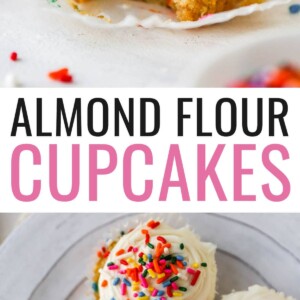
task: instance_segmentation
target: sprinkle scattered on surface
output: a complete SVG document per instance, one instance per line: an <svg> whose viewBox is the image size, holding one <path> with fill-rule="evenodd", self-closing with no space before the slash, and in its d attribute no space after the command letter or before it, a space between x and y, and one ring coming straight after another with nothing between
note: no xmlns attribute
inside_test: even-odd
<svg viewBox="0 0 300 300"><path fill-rule="evenodd" d="M300 4L293 4L289 6L289 12L292 14L296 14L300 13Z"/></svg>
<svg viewBox="0 0 300 300"><path fill-rule="evenodd" d="M53 71L48 74L49 78L55 81L58 81L64 83L72 83L73 81L73 76L69 74L69 72L68 68L64 68L56 71Z"/></svg>
<svg viewBox="0 0 300 300"><path fill-rule="evenodd" d="M13 61L17 61L18 60L18 56L17 52L12 52L10 55L10 60Z"/></svg>

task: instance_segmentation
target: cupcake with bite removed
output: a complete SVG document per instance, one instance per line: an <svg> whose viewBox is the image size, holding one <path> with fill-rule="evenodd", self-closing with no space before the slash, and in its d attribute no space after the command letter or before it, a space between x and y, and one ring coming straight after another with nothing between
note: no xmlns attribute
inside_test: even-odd
<svg viewBox="0 0 300 300"><path fill-rule="evenodd" d="M168 7L173 10L176 16L179 21L195 21L207 15L217 13L234 9L241 7L259 3L262 3L266 0L226 0L228 1L220 0L137 0L135 1L147 2L156 4ZM68 0L74 8L80 11L84 12L84 4L97 1L101 2L110 0Z"/></svg>

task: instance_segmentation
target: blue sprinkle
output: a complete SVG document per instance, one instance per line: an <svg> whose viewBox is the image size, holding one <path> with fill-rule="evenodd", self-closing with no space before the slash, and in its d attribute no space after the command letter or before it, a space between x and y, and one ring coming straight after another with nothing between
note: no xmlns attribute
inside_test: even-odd
<svg viewBox="0 0 300 300"><path fill-rule="evenodd" d="M112 282L114 286L118 285L120 281L120 279L121 278L117 277L112 281L114 282Z"/></svg>
<svg viewBox="0 0 300 300"><path fill-rule="evenodd" d="M184 260L184 257L180 255L178 255L176 256L177 260L182 261Z"/></svg>
<svg viewBox="0 0 300 300"><path fill-rule="evenodd" d="M158 291L157 296L163 296L165 292L161 290L162 291Z"/></svg>
<svg viewBox="0 0 300 300"><path fill-rule="evenodd" d="M131 282L125 278L124 277L123 282L124 282L126 286L130 287L131 286Z"/></svg>
<svg viewBox="0 0 300 300"><path fill-rule="evenodd" d="M292 4L291 6L290 4L289 10L291 14L296 14L300 12L300 4Z"/></svg>
<svg viewBox="0 0 300 300"><path fill-rule="evenodd" d="M163 286L164 288L170 285L171 285L171 284L170 280L166 280L168 281L163 282Z"/></svg>

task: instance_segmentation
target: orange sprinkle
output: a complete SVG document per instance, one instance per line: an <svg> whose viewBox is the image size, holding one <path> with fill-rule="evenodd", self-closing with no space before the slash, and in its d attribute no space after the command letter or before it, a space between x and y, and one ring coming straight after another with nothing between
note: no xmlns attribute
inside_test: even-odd
<svg viewBox="0 0 300 300"><path fill-rule="evenodd" d="M64 69L60 69L56 71L51 72L48 74L51 79L56 80L60 80L62 76L64 76L68 74L69 72L70 71L66 68L62 68Z"/></svg>
<svg viewBox="0 0 300 300"><path fill-rule="evenodd" d="M110 252L108 251L104 253L103 256L105 258L107 258L109 256Z"/></svg>
<svg viewBox="0 0 300 300"><path fill-rule="evenodd" d="M116 256L119 256L125 253L125 250L123 249L119 249L121 250L117 251Z"/></svg>
<svg viewBox="0 0 300 300"><path fill-rule="evenodd" d="M165 248L171 248L171 244L169 243L167 243L162 246Z"/></svg>
<svg viewBox="0 0 300 300"><path fill-rule="evenodd" d="M171 277L172 274L168 274L163 277L157 279L156 282L158 284L160 284L165 281L170 277Z"/></svg>
<svg viewBox="0 0 300 300"><path fill-rule="evenodd" d="M153 261L154 269L156 273L160 274L161 272L161 270L157 259L155 258Z"/></svg>
<svg viewBox="0 0 300 300"><path fill-rule="evenodd" d="M102 287L106 287L108 285L108 281L107 280L103 280L101 285Z"/></svg>
<svg viewBox="0 0 300 300"><path fill-rule="evenodd" d="M147 226L151 228L155 222L153 221L155 220L152 220L148 222L147 225Z"/></svg>
<svg viewBox="0 0 300 300"><path fill-rule="evenodd" d="M67 68L63 68L56 71L51 72L48 74L49 78L53 80L62 82L67 83L71 83L73 81L73 77L69 74L69 70Z"/></svg>
<svg viewBox="0 0 300 300"><path fill-rule="evenodd" d="M170 267L173 273L176 275L179 273L178 270L174 264L170 264Z"/></svg>
<svg viewBox="0 0 300 300"><path fill-rule="evenodd" d="M155 256L158 258L162 255L163 251L163 247L161 243L158 243L155 250Z"/></svg>
<svg viewBox="0 0 300 300"><path fill-rule="evenodd" d="M176 263L178 267L184 269L184 266L181 261L177 260Z"/></svg>

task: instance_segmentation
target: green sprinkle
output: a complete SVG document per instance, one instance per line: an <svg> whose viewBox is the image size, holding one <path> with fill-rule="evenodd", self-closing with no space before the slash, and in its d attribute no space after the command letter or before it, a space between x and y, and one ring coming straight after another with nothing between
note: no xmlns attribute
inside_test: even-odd
<svg viewBox="0 0 300 300"><path fill-rule="evenodd" d="M150 243L147 244L149 248L154 249L154 245Z"/></svg>
<svg viewBox="0 0 300 300"><path fill-rule="evenodd" d="M109 262L108 264L107 262L107 266L111 266L115 264L113 262Z"/></svg>
<svg viewBox="0 0 300 300"><path fill-rule="evenodd" d="M93 291L97 293L98 291L98 284L95 282L92 283L92 289L95 290Z"/></svg>
<svg viewBox="0 0 300 300"><path fill-rule="evenodd" d="M172 257L171 259L171 263L174 264L176 263L177 259L176 257Z"/></svg>
<svg viewBox="0 0 300 300"><path fill-rule="evenodd" d="M186 292L187 290L187 288L183 287L179 287L179 290L182 291Z"/></svg>
<svg viewBox="0 0 300 300"><path fill-rule="evenodd" d="M148 274L148 270L146 268L142 274L143 277L146 278Z"/></svg>
<svg viewBox="0 0 300 300"><path fill-rule="evenodd" d="M202 267L207 267L207 263L204 262L202 263L201 264Z"/></svg>
<svg viewBox="0 0 300 300"><path fill-rule="evenodd" d="M146 264L141 257L138 261L141 265L145 266Z"/></svg>
<svg viewBox="0 0 300 300"><path fill-rule="evenodd" d="M177 276L175 276L169 280L172 282L174 282L178 280L180 278Z"/></svg>
<svg viewBox="0 0 300 300"><path fill-rule="evenodd" d="M185 247L183 243L180 244L180 249L183 250L184 248Z"/></svg>

